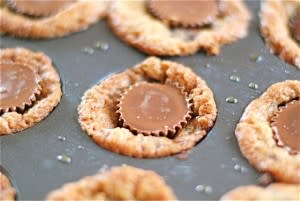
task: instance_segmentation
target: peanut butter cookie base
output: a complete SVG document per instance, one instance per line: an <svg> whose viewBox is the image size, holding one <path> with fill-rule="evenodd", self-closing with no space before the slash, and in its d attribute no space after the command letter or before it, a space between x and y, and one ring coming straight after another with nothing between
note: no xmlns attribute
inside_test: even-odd
<svg viewBox="0 0 300 201"><path fill-rule="evenodd" d="M55 14L48 17L34 19L21 14L16 13L10 10L5 4L5 0L0 0L0 33L6 33L17 37L28 38L50 38L61 37L82 30L87 29L89 25L93 24L106 14L107 2L103 1L85 0L78 0L71 5Z"/></svg>
<svg viewBox="0 0 300 201"><path fill-rule="evenodd" d="M46 117L60 101L62 93L61 88L60 79L58 74L53 66L50 58L44 54L39 52L33 52L29 50L21 48L16 48L14 49L0 49L0 62L12 62L23 63L27 64L32 68L38 73L41 80L40 82L41 88L41 94L37 101L27 110L23 113L13 112L6 112L0 115L0 135L10 134L11 133L20 131L25 129L31 127Z"/></svg>
<svg viewBox="0 0 300 201"><path fill-rule="evenodd" d="M274 183L265 188L252 185L248 186L242 186L232 190L224 195L221 199L221 201L238 200L249 200L253 201L260 200L285 200L285 201L289 200L293 201L300 200L300 195L299 191L300 189L300 185L291 184L275 183Z"/></svg>
<svg viewBox="0 0 300 201"><path fill-rule="evenodd" d="M300 0L292 0L288 1L280 0L266 0L262 2L260 15L261 23L261 31L267 45L273 53L278 54L281 59L289 63L294 64L300 70L300 45L293 38L290 33L288 25L289 24L289 20L295 12L297 6L300 6Z"/></svg>
<svg viewBox="0 0 300 201"><path fill-rule="evenodd" d="M125 42L150 55L167 55L171 56L176 55L185 55L192 54L200 50L205 50L208 54L215 55L219 54L221 46L231 43L247 35L248 24L250 19L250 14L243 2L239 0L226 1L222 0L220 2L220 15L213 23L211 27L207 28L189 29L180 28L172 29L161 21L154 17L147 11L145 1L117 1L113 2L108 13L109 23L114 32Z"/></svg>
<svg viewBox="0 0 300 201"><path fill-rule="evenodd" d="M86 177L77 182L66 184L61 188L49 194L46 200L56 201L67 200L138 200L177 200L171 189L167 185L161 177L152 171L148 171L128 166L113 167L109 172L99 172L97 175Z"/></svg>
<svg viewBox="0 0 300 201"><path fill-rule="evenodd" d="M300 98L300 81L287 80L287 81L274 84L267 89L267 91L258 98L250 103L245 110L235 131L236 136L242 153L255 168L262 172L269 172L276 180L289 183L300 183L300 154L289 154L289 151L283 147L278 147L273 137L273 131L270 124L270 118L277 112L280 105Z"/></svg>
<svg viewBox="0 0 300 201"><path fill-rule="evenodd" d="M208 87L205 82L188 68L178 63L167 61L162 61L156 57L151 57L136 66L121 73L113 75L101 83L93 87L86 92L82 98L82 101L78 108L79 116L79 122L83 130L97 143L102 147L118 153L130 156L149 158L166 156L182 152L192 148L198 142L204 137L213 125L216 118L217 110L212 91ZM185 88L189 97L193 102L193 117L186 126L179 130L175 138L171 139L166 137L146 136L139 134L136 135L126 128L118 127L118 117L116 113L117 100L121 93L130 86L138 82L146 81L150 80L162 83L169 82L176 83Z"/></svg>
<svg viewBox="0 0 300 201"><path fill-rule="evenodd" d="M10 181L9 180L5 175L0 172L0 200L3 201L1 200L11 201L15 200L15 194L16 194L15 190L11 185Z"/></svg>

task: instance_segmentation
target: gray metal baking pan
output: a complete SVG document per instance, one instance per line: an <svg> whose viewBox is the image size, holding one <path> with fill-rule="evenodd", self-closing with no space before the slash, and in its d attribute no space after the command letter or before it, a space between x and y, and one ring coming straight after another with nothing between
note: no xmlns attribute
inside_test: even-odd
<svg viewBox="0 0 300 201"><path fill-rule="evenodd" d="M164 177L166 181L173 189L180 200L218 200L224 193L237 186L257 183L259 173L250 166L240 153L237 142L234 136L234 129L245 107L273 83L289 79L300 79L300 73L295 67L285 63L276 56L272 55L266 47L259 31L259 20L257 16L259 9L259 1L247 1L252 13L252 19L248 37L222 48L220 55L211 57L201 53L185 57L171 57L165 58L179 62L191 67L194 71L205 79L213 91L218 108L218 117L215 125L206 138L195 147L185 160L180 160L175 156L157 159L137 159L124 156L105 150L97 146L81 129L77 121L78 115L76 110L83 94L86 90L110 74L121 71L142 61L147 56L123 43L113 34L104 20L96 24L87 30L67 37L51 40L43 40L39 41L18 39L7 36L1 36L1 47L13 47L20 46L38 51L43 51L51 57L60 74L63 86L63 97L56 109L44 120L35 126L17 134L1 137L1 165L8 171L18 190L18 200L43 200L48 192L60 187L65 183L78 180L84 176L94 174L102 167L108 167L126 164L155 171ZM102 41L110 45L107 51L95 50L93 54L86 54L81 49L85 47L93 47L96 41ZM57 155L67 155L71 157L71 163L65 163L57 160ZM237 104L231 104L224 101L229 95L238 99ZM230 75L237 75L240 79L239 83L230 80ZM258 84L258 89L248 88L251 82ZM253 55L260 56L257 62L253 61Z"/></svg>

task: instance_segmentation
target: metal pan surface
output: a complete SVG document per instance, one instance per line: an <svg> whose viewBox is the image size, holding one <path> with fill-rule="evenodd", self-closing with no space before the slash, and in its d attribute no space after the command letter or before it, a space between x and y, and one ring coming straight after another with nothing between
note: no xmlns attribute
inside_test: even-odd
<svg viewBox="0 0 300 201"><path fill-rule="evenodd" d="M205 79L214 93L218 108L218 117L215 125L206 138L197 145L188 156L186 160L180 160L175 156L157 159L137 159L119 155L99 147L81 130L77 121L78 115L76 110L83 94L86 90L110 74L121 71L142 61L147 56L121 42L111 31L104 20L85 31L62 38L50 40L43 40L39 41L18 39L6 36L0 36L1 47L15 47L19 46L38 51L42 51L51 57L60 74L63 86L63 97L56 109L44 120L35 126L20 133L1 137L1 164L10 174L18 190L18 200L43 200L48 193L67 182L76 181L84 176L94 174L102 167L109 167L123 164L127 164L146 169L151 169L163 176L180 200L218 200L224 193L237 186L248 184L256 184L259 175L241 155L234 134L235 127L244 109L250 101L259 96L271 84L288 79L300 79L300 73L296 68L283 62L276 56L272 55L266 47L259 31L259 21L258 17L259 1L246 2L252 11L252 19L248 37L222 48L220 55L212 57L199 53L192 56L167 58L184 64L191 67L195 72ZM97 40L109 44L108 50L103 51L95 50L93 54L84 53L81 48L93 46ZM71 162L67 163L57 160L57 155L67 155L71 157ZM231 95L239 100L236 104L230 104L224 100ZM240 78L239 82L230 81L230 75L236 75ZM258 89L248 88L251 82L258 84ZM253 55L260 56L257 62L253 61Z"/></svg>

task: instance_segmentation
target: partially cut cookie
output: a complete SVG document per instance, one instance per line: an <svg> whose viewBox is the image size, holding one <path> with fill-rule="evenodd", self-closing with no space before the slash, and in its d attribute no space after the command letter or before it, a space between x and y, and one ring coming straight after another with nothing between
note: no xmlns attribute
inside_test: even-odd
<svg viewBox="0 0 300 201"><path fill-rule="evenodd" d="M265 188L253 185L246 186L242 186L234 189L222 196L221 201L243 200L245 201L249 200L254 201L267 201L265 200L272 201L282 200L287 201L296 201L300 200L300 185L292 184L276 183L274 183Z"/></svg>
<svg viewBox="0 0 300 201"><path fill-rule="evenodd" d="M109 23L112 29L122 40L140 50L150 55L167 55L171 56L178 55L185 55L192 54L200 50L205 50L208 54L215 55L219 54L221 46L231 43L246 36L248 31L248 26L250 19L250 14L243 1L235 0L228 1L222 0L192 0L180 1L168 0L164 1L152 0L126 1L116 1L112 2L111 7L108 13L109 19Z"/></svg>
<svg viewBox="0 0 300 201"><path fill-rule="evenodd" d="M258 98L250 103L245 110L235 131L236 136L242 153L255 168L262 172L268 172L278 181L290 183L300 183L300 128L299 124L300 120L300 81L296 80L287 80L287 81L276 83L271 86Z"/></svg>
<svg viewBox="0 0 300 201"><path fill-rule="evenodd" d="M0 79L0 135L3 135L17 132L30 127L39 122L49 114L59 102L62 94L61 89L60 79L58 74L53 66L50 58L44 54L39 52L35 52L22 48L16 48L12 49L0 49L0 72L1 70Z"/></svg>
<svg viewBox="0 0 300 201"><path fill-rule="evenodd" d="M14 201L16 197L16 192L14 188L12 186L9 180L6 175L4 175L0 170L0 200L10 201Z"/></svg>
<svg viewBox="0 0 300 201"><path fill-rule="evenodd" d="M183 152L192 148L205 136L212 127L216 118L217 112L216 106L212 92L203 80L188 68L178 63L168 61L164 61L154 57L150 57L141 63L123 72L111 76L99 84L86 91L78 108L79 116L79 122L82 128L96 143L102 147L121 154L134 157L145 158L163 157Z"/></svg>
<svg viewBox="0 0 300 201"><path fill-rule="evenodd" d="M129 200L137 200L135 201L144 200L177 200L170 187L166 184L161 176L152 171L136 168L124 165L120 167L114 167L106 172L101 171L97 174L92 176L86 177L76 182L66 184L60 189L53 191L47 196L46 200L52 201L73 200Z"/></svg>
<svg viewBox="0 0 300 201"><path fill-rule="evenodd" d="M261 3L260 19L261 21L261 31L267 45L271 50L274 54L278 54L281 59L296 66L300 70L300 9L300 0L266 0Z"/></svg>
<svg viewBox="0 0 300 201"><path fill-rule="evenodd" d="M0 0L0 33L10 34L17 37L28 38L51 38L60 37L86 29L92 24L96 22L100 19L105 16L107 8L107 2L103 1L83 0L61 0L57 1L47 0Z"/></svg>

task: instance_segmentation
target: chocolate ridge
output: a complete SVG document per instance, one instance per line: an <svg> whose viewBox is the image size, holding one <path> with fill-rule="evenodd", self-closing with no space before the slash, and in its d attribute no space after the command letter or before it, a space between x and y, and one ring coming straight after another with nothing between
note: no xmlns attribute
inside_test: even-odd
<svg viewBox="0 0 300 201"><path fill-rule="evenodd" d="M37 11L35 8L31 7L25 6L25 8L21 6L18 6L18 0L6 0L6 3L9 8L14 10L16 12L34 17L46 17L55 14L72 2L75 0L68 0L64 2L60 5L59 4L55 6L55 5L49 8L48 6L47 9L42 9L42 11ZM38 1L44 1L42 0L35 0ZM58 0L61 1L63 0ZM23 0L25 1L27 0Z"/></svg>
<svg viewBox="0 0 300 201"><path fill-rule="evenodd" d="M119 100L118 99L117 110L116 112L119 116L119 121L123 126L123 127L128 129L135 133L141 133L146 136L152 135L153 136L162 136L172 138L176 137L175 136L177 131L183 128L192 117L192 109L193 105L191 101L192 100L188 98L187 93L184 88L185 87L182 87L177 83L166 82L167 85L172 86L178 89L182 95L184 95L187 105L187 112L183 117L183 118L176 123L171 127L168 127L168 129L148 132L142 131L142 132L138 129L134 127L133 127L127 123L125 118L123 117L121 105L125 95L131 90L135 87L141 85L139 84L147 83L149 82L139 82L132 85L121 94Z"/></svg>
<svg viewBox="0 0 300 201"><path fill-rule="evenodd" d="M30 69L33 73L35 75L36 81L35 79L36 85L36 86L34 89L32 94L27 101L24 102L20 105L7 107L3 108L0 105L0 113L13 112L18 111L22 112L24 111L26 107L28 107L32 106L37 99L37 98L41 93L40 79L38 74L28 66L29 65L24 63L20 63L9 61L3 61L5 62L0 62L0 65L4 64L13 65L20 65Z"/></svg>
<svg viewBox="0 0 300 201"><path fill-rule="evenodd" d="M300 153L299 151L293 150L288 146L284 144L280 137L280 136L276 130L273 128L277 127L274 125L276 121L278 118L279 114L287 108L289 104L294 104L300 100L292 100L292 101L287 103L282 106L279 107L277 113L276 111L272 118L271 116L271 124L270 122L273 132L273 138L275 141L277 146L280 147L285 148L289 153L293 155L298 154Z"/></svg>

